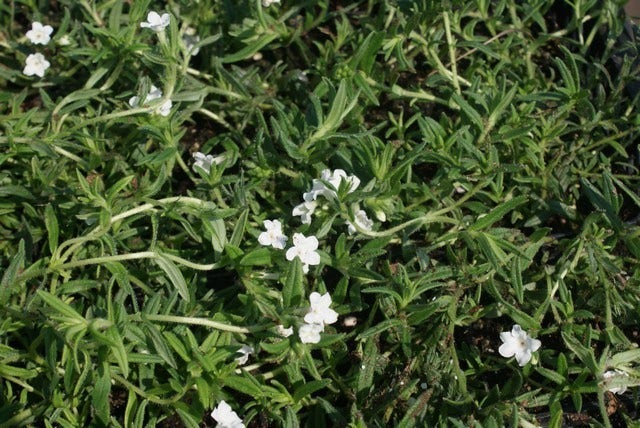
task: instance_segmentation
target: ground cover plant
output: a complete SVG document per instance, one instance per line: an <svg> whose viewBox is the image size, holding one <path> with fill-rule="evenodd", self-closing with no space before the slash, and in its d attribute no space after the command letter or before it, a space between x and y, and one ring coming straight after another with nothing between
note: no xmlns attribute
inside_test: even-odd
<svg viewBox="0 0 640 428"><path fill-rule="evenodd" d="M74 427L275 426L637 426L640 377L640 259L637 30L624 20L621 1L480 0L440 2L423 0L79 1L12 0L0 6L0 426Z"/></svg>

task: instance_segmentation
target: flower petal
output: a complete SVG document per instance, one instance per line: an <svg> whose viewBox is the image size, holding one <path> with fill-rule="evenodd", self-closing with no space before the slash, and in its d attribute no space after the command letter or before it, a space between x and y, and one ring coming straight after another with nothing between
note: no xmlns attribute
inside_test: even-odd
<svg viewBox="0 0 640 428"><path fill-rule="evenodd" d="M516 354L519 348L518 347L516 342L514 341L507 341L501 345L498 350L501 356L506 357L504 358L509 358Z"/></svg>

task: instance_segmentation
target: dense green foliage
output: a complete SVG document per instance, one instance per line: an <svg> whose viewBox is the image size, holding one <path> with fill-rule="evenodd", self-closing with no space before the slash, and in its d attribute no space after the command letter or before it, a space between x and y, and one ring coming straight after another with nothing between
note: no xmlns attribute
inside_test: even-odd
<svg viewBox="0 0 640 428"><path fill-rule="evenodd" d="M637 418L640 350L640 215L636 42L625 28L620 1L573 1L287 0L264 8L260 0L83 1L14 0L0 4L0 426L188 426L215 426L209 412L224 399L249 426L527 426L576 422L618 427ZM294 232L318 238L320 264L308 266L258 242L265 220L280 219L290 248ZM341 169L361 180L356 190L341 185L335 198L321 198L309 225L291 213L324 169ZM319 344L301 343L298 333L311 291L329 292L340 320L324 329ZM516 324L543 343L524 367L498 353L500 334ZM41 52L51 64L42 78L23 74L27 55ZM25 35L34 21L53 26L52 40L35 46ZM170 14L170 26L158 32L139 27L151 10ZM225 156L207 172L194 166L194 152ZM346 233L359 211L364 209L374 226ZM256 348L244 366L234 359L243 343ZM197 55L184 44L183 35L199 36ZM280 323L297 332L286 339L276 332ZM614 369L627 373L605 381L602 373ZM615 386L631 387L616 397L606 390ZM158 101L147 99L154 85L162 91ZM160 105L172 100L169 115L159 114Z"/></svg>

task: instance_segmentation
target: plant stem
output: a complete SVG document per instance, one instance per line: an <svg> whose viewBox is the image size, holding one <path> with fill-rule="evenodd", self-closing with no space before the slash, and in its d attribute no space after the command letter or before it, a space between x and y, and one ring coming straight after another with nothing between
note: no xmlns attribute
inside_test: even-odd
<svg viewBox="0 0 640 428"><path fill-rule="evenodd" d="M263 330L267 327L258 325L247 327L242 327L230 325L204 318L188 317L153 314L142 314L138 313L130 316L130 320L135 321L141 321L145 320L161 322L174 323L192 325L199 325L223 331L235 333L246 334Z"/></svg>

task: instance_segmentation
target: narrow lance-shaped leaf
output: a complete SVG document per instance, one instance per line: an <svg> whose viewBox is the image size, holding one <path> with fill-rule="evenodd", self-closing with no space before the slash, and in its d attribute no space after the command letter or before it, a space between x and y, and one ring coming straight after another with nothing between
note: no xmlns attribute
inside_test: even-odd
<svg viewBox="0 0 640 428"><path fill-rule="evenodd" d="M303 277L302 264L299 258L295 257L290 263L284 281L282 293L283 297L283 302L285 307L294 307L299 305L302 301L302 297L304 294Z"/></svg>
<svg viewBox="0 0 640 428"><path fill-rule="evenodd" d="M512 198L494 208L487 214L477 219L469 228L469 230L481 230L490 226L502 219L505 215L519 206L527 202L528 198L523 195Z"/></svg>
<svg viewBox="0 0 640 428"><path fill-rule="evenodd" d="M55 211L50 203L46 205L44 214L45 226L47 230L48 238L48 244L51 255L54 253L58 246L59 232L59 227L58 222Z"/></svg>
<svg viewBox="0 0 640 428"><path fill-rule="evenodd" d="M12 259L10 265L5 271L0 282L0 305L4 306L9 298L11 291L14 286L14 282L20 270L23 268L25 259L25 247L24 240L20 240L17 252Z"/></svg>
<svg viewBox="0 0 640 428"><path fill-rule="evenodd" d="M160 268L165 272L167 276L182 298L186 301L190 301L190 297L187 285L183 275L177 266L168 258L162 254L158 253L154 259Z"/></svg>

